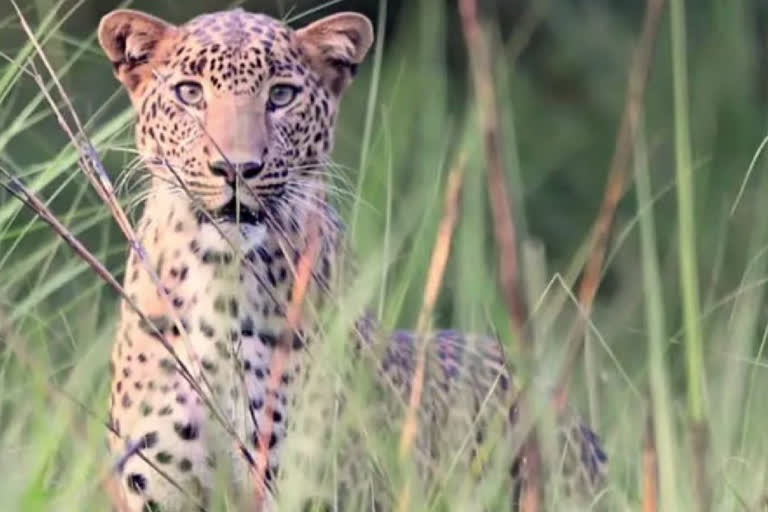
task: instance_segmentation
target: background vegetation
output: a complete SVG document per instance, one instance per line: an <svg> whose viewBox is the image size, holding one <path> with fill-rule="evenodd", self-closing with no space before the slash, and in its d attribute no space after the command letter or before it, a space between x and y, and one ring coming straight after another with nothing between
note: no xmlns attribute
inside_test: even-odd
<svg viewBox="0 0 768 512"><path fill-rule="evenodd" d="M768 420L766 342L768 327L764 289L768 276L768 204L764 199L767 169L759 150L765 136L768 93L768 4L760 0L688 0L686 19L674 18L664 6L633 155L626 170L630 178L612 226L597 299L589 317L585 348L568 383L569 397L600 434L611 458L606 491L595 501L611 510L639 510L652 501L645 485L654 474L645 463L658 453L662 510L695 510L694 474L703 467L712 510L767 510L768 438L762 433ZM295 21L296 25L337 9L359 10L374 19L383 42L345 98L334 157L349 194L338 196L366 282L364 295L388 326L414 327L420 309L425 277L440 216L446 173L466 155L459 219L434 323L501 335L513 361L518 355L497 281L498 267L485 183L485 155L457 6L451 1L343 0ZM576 297L594 223L598 216L626 98L628 71L641 30L645 2L606 0L500 0L484 2L482 17L493 54L494 82L502 125L504 159L522 263L521 272L537 357L521 369L527 380L554 387L557 361L564 355L579 308ZM47 226L0 189L0 469L0 511L95 510L108 502L100 479L108 469L103 440L108 357L117 297ZM25 67L34 53L10 2L0 4L0 164L48 201L55 214L119 277L127 246L108 212L76 165L76 153ZM133 157L128 101L94 41L99 17L119 4L92 0L34 0L21 5L115 182ZM129 4L178 23L226 3L158 0ZM432 505L433 510L478 510L480 503L493 503L494 489L458 489ZM320 5L316 1L255 0L242 3L246 8L290 18ZM691 417L709 430L708 450L692 442ZM699 325L703 364L699 366L685 340ZM680 222L680 193L691 192L693 223ZM130 179L120 195L135 217ZM679 181L678 170L687 168L687 149L691 156L691 182ZM681 263L696 263L693 273L681 273ZM694 241L693 251L679 258L686 241ZM680 120L688 109L690 137ZM691 388L702 390L698 407ZM685 317L692 302L701 306Z"/></svg>

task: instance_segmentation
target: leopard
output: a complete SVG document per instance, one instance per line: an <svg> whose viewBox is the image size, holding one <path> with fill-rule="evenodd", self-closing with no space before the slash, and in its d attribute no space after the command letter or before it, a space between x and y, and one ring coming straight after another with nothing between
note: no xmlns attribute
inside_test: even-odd
<svg viewBox="0 0 768 512"><path fill-rule="evenodd" d="M97 37L136 113L134 137L140 161L149 179L148 189L124 271L123 292L110 362L109 427L108 443L121 504L126 512L209 510L212 491L223 476L236 497L252 497L256 487L266 489L265 511L274 505L281 448L289 437L290 414L312 358L307 355L318 339L312 314L290 315L304 262L310 269L304 301L321 305L332 294L345 256L344 224L324 194L340 101L375 40L372 22L362 14L347 11L330 15L296 29L275 18L238 8L201 15L177 25L140 11L120 8L102 17ZM454 330L433 332L429 348L439 366L424 394L434 425L453 413L457 399L476 404L489 392L509 397L513 386L499 342L491 337L468 337ZM355 352L385 340L376 370L406 396L415 367L418 337L407 331L387 332L368 314L354 323ZM607 459L597 437L586 428L578 432L577 456L593 476ZM498 408L506 423L515 424L518 406L500 399ZM278 376L273 364L278 353L287 355Z"/></svg>

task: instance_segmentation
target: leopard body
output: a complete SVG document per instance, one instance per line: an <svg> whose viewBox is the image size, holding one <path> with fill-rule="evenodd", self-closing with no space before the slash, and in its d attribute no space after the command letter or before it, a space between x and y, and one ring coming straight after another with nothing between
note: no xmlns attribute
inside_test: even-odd
<svg viewBox="0 0 768 512"><path fill-rule="evenodd" d="M237 9L204 15L178 27L137 11L118 10L103 18L98 38L137 111L136 146L152 181L125 271L125 292L111 362L110 424L109 446L116 463L115 472L127 512L207 510L212 489L224 480L238 498L251 499L256 488L265 488L271 497L292 404L306 369L314 324L309 314L289 321L302 258L308 258L311 271L305 302L317 306L332 292L343 244L342 226L324 197L324 181L340 98L372 43L373 31L367 18L353 13L332 14L297 31L270 17ZM433 444L437 438L457 446L480 425L500 417L508 430L517 423L516 391L497 340L440 330L429 345L429 381L423 392L422 429L458 433L458 437L425 436L417 450L451 453ZM378 340L388 341L375 364L400 397L407 396L416 364L417 340L410 332L385 333L365 318L357 323L357 349L370 348ZM592 477L606 458L591 431L576 428L575 453ZM285 356L278 374L274 374L277 354Z"/></svg>

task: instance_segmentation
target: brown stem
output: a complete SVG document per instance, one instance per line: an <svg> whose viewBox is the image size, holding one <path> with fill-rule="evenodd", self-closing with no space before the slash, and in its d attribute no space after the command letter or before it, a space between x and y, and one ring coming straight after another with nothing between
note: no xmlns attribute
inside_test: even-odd
<svg viewBox="0 0 768 512"><path fill-rule="evenodd" d="M521 288L517 253L516 226L511 214L511 202L508 195L501 145L502 138L494 87L490 53L478 18L476 0L459 0L459 7L463 31L471 66L475 95L478 106L484 142L487 167L487 188L492 214L494 235L498 248L499 278L502 294L509 313L510 327L523 354L530 353L531 338L525 334L527 311ZM520 508L525 512L535 512L540 510L540 456L534 430L532 430L522 448L524 462L524 485Z"/></svg>
<svg viewBox="0 0 768 512"><path fill-rule="evenodd" d="M276 403L284 371L291 356L293 337L300 334L302 308L313 274L313 267L319 254L322 240L316 220L313 216L309 222L307 228L307 244L302 253L294 271L294 278L291 299L285 311L286 326L274 351L270 363L270 379L267 384L264 409L264 422L259 432L258 443L259 456L256 460L254 471L256 498L256 510L263 510L266 495L264 485L266 474L269 468L269 443L273 429L273 420Z"/></svg>
<svg viewBox="0 0 768 512"><path fill-rule="evenodd" d="M558 404L565 404L567 391L566 385L572 363L578 356L583 348L586 326L586 318L590 316L603 270L603 264L617 207L624 194L629 173L634 139L633 122L644 109L645 97L658 30L660 18L663 11L664 0L647 0L642 29L639 42L633 53L629 69L624 109L617 134L602 203L592 232L591 247L584 269L578 292L580 309L579 316L571 332L571 339L577 341L570 344L570 353L558 389Z"/></svg>
<svg viewBox="0 0 768 512"><path fill-rule="evenodd" d="M632 120L637 118L644 107L646 90L659 22L665 0L648 0L645 14L640 42L634 52L629 71L625 105L616 140L603 200L594 229L590 254L586 264L578 295L581 305L587 314L591 310L599 283L610 232L617 206L623 195L628 177L633 145Z"/></svg>
<svg viewBox="0 0 768 512"><path fill-rule="evenodd" d="M415 339L418 344L415 369L411 382L408 406L400 438L399 453L401 460L405 460L410 451L418 429L418 410L424 385L428 331L431 318L441 285L450 250L452 238L459 212L459 199L462 182L462 174L466 156L462 153L448 177L446 188L442 215L429 266L422 304L417 324ZM397 510L403 512L408 510L410 499L410 480L406 480L405 487L400 491Z"/></svg>
<svg viewBox="0 0 768 512"><path fill-rule="evenodd" d="M643 512L656 512L658 509L658 470L654 431L652 418L650 414L646 426L646 433L643 450L643 470L642 499L642 508Z"/></svg>
<svg viewBox="0 0 768 512"><path fill-rule="evenodd" d="M490 57L485 38L477 16L476 0L460 0L459 5L464 35L469 55L472 72L472 77L481 120L487 166L487 188L490 202L495 240L499 248L498 253L501 291L506 304L510 312L511 327L519 343L525 343L522 329L527 318L526 308L520 288L518 265L516 234L516 227L511 215L511 202L508 195L501 146L501 131L491 69Z"/></svg>

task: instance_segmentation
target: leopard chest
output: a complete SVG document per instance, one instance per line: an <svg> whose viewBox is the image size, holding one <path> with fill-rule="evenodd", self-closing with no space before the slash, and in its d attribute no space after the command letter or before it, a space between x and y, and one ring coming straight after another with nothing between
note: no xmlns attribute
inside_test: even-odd
<svg viewBox="0 0 768 512"><path fill-rule="evenodd" d="M207 481L206 472L214 471L214 461L231 460L227 466L246 481L248 459L257 457L259 437L265 436L270 447L267 476L277 464L278 449L286 431L285 423L294 385L303 369L303 340L286 327L285 311L291 295L294 260L299 254L255 227L247 227L237 249L219 240L205 228L188 233L184 230L155 230L152 221L143 224L143 240L148 254L146 262L131 256L126 269L125 290L150 321L144 320L124 303L113 352L112 419L122 438L111 443L114 453L129 449L131 443L141 439L148 455L161 464L173 459L168 455L184 452L183 465L168 469L196 475L197 480ZM172 355L160 341L159 330L174 350ZM288 352L278 349L278 344L288 339ZM166 297L158 292L158 283L164 290ZM142 440L153 439L151 447ZM146 270L148 263L156 277Z"/></svg>
<svg viewBox="0 0 768 512"><path fill-rule="evenodd" d="M275 347L289 334L285 314L292 287L292 261L284 245L259 233L249 233L248 244L238 249L211 242L203 228L200 236L191 238L188 244L191 273L187 279L181 279L186 267L182 264L176 269L171 262L165 268L157 267L183 329L180 335L180 350L201 385L209 391L220 411L235 422L243 418L238 410L247 405L251 409L259 409L271 377ZM279 380L281 386L280 401L285 403L285 390L291 386L293 368L285 367ZM300 353L290 358L296 367ZM251 410L246 415L253 419Z"/></svg>

